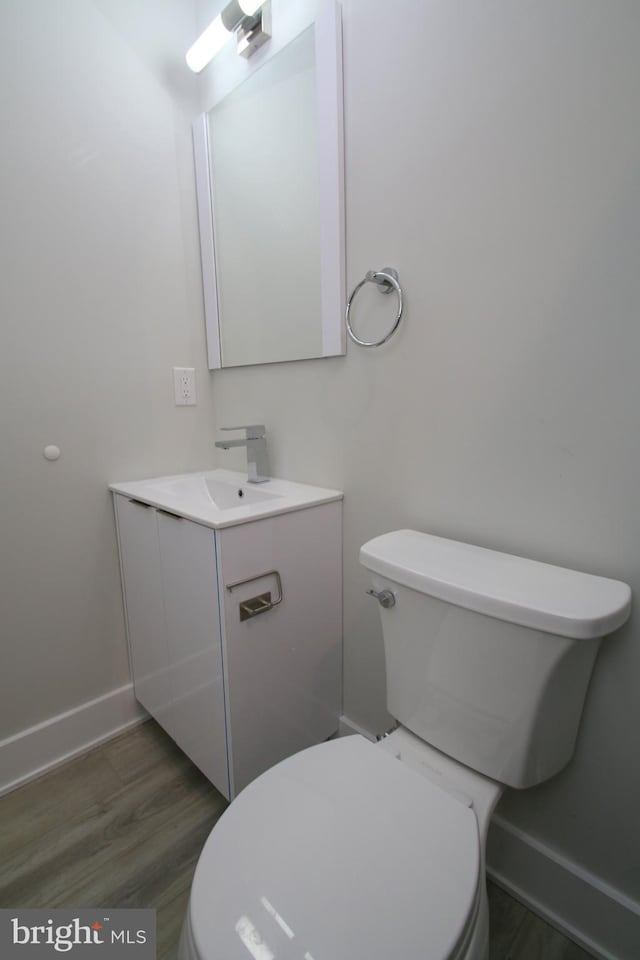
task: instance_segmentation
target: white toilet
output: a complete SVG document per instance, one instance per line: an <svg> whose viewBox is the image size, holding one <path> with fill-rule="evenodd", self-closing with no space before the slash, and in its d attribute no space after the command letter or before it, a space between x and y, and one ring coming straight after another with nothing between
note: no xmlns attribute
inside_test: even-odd
<svg viewBox="0 0 640 960"><path fill-rule="evenodd" d="M488 913L484 872L484 853L490 816L505 784L524 789L560 772L571 757L588 682L601 638L622 625L628 617L632 595L628 585L408 530L379 536L362 547L360 560L371 573L373 596L379 599L386 655L388 707L400 726L376 744L356 735L323 743L283 761L253 782L233 801L208 838L197 867L179 950L179 960L437 960L485 960L488 952Z"/></svg>

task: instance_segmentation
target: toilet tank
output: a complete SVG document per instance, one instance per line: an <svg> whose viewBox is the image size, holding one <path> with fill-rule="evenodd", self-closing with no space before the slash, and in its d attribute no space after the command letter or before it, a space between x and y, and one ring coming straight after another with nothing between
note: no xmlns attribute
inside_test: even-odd
<svg viewBox="0 0 640 960"><path fill-rule="evenodd" d="M380 607L387 671L387 706L398 722L441 751L485 775L513 787L524 788L546 780L564 767L572 755L587 687L601 638L620 627L630 615L631 591L626 584L410 530L400 530L377 537L361 547L360 562L370 571L373 591L391 590L396 603Z"/></svg>

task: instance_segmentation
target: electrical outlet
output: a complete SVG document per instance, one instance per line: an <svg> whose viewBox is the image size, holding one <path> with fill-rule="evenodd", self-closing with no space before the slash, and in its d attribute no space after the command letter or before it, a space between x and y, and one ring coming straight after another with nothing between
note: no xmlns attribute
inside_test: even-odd
<svg viewBox="0 0 640 960"><path fill-rule="evenodd" d="M175 403L177 406L182 405L196 405L195 372L195 368L191 368L173 367Z"/></svg>

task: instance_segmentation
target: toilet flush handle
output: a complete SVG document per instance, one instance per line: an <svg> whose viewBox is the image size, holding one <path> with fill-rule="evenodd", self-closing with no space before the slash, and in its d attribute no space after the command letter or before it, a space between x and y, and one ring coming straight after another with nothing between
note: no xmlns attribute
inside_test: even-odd
<svg viewBox="0 0 640 960"><path fill-rule="evenodd" d="M382 607L386 608L390 608L394 606L396 602L395 594L390 589L385 589L381 591L377 591L373 589L368 589L365 593L376 598Z"/></svg>

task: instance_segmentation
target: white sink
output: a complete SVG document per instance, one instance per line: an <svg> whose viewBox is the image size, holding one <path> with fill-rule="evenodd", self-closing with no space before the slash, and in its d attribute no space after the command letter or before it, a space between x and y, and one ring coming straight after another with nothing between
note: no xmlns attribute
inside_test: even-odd
<svg viewBox="0 0 640 960"><path fill-rule="evenodd" d="M253 484L247 482L240 484L210 475L203 478L209 495L213 503L220 509L226 509L260 503L266 503L279 498L279 494L265 491Z"/></svg>
<svg viewBox="0 0 640 960"><path fill-rule="evenodd" d="M178 499L192 505L201 501L208 506L212 505L218 509L223 510L258 503L264 503L278 498L278 493L265 492L248 483L240 474L237 479L218 476L216 470L209 473L183 475L178 477L160 478L143 482L147 487L151 496L166 496Z"/></svg>
<svg viewBox="0 0 640 960"><path fill-rule="evenodd" d="M110 484L109 488L113 491L214 528L236 525L269 516L306 508L320 503L342 499L342 492L278 479L272 479L260 484L247 483L246 474L222 469L210 471L136 481Z"/></svg>

